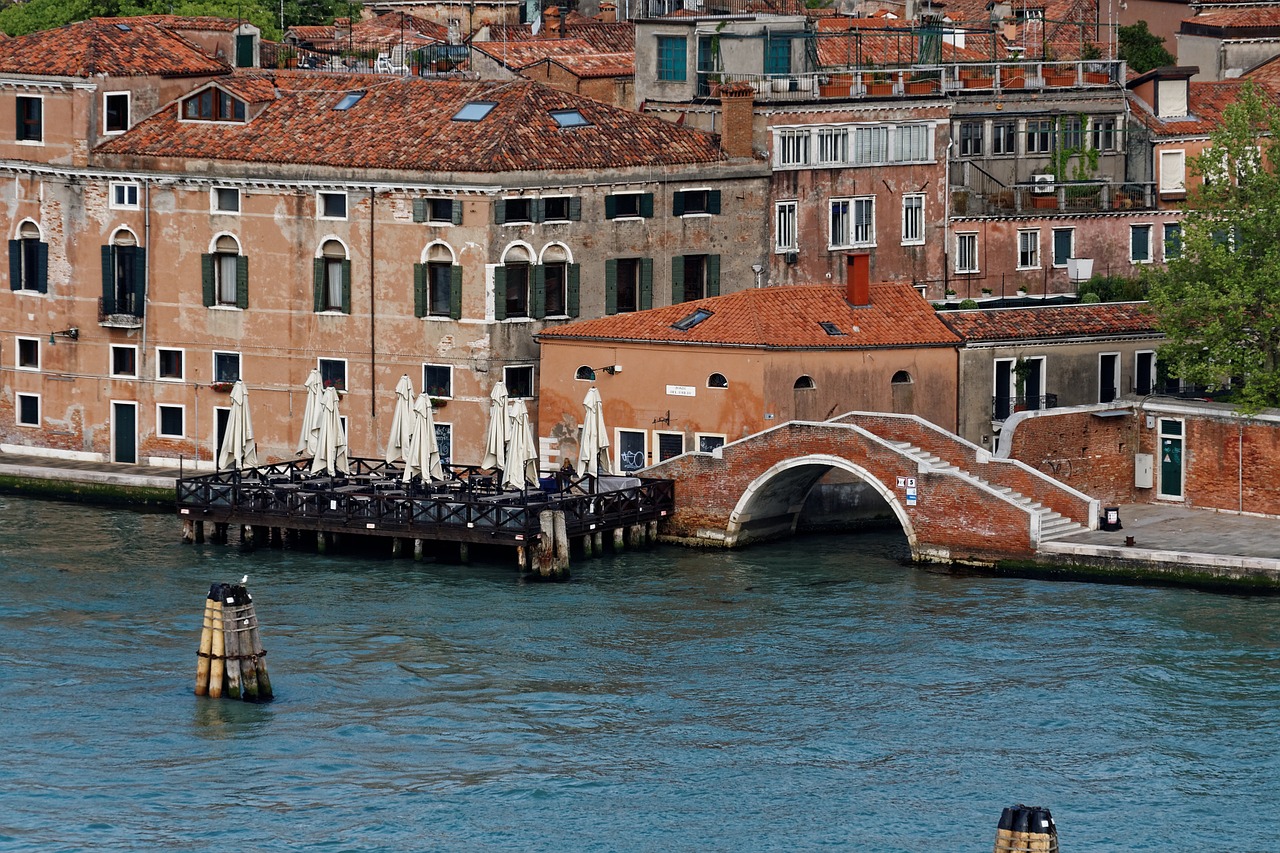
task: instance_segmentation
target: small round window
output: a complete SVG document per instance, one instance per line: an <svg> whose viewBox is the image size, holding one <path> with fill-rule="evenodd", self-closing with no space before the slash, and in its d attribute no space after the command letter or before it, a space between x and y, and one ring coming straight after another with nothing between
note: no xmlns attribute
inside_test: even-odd
<svg viewBox="0 0 1280 853"><path fill-rule="evenodd" d="M911 384L913 380L910 374L906 371L898 371L892 376L891 383L896 385L901 384Z"/></svg>
<svg viewBox="0 0 1280 853"><path fill-rule="evenodd" d="M707 388L728 388L728 383L727 379L722 373L713 373L708 377L707 384Z"/></svg>
<svg viewBox="0 0 1280 853"><path fill-rule="evenodd" d="M595 370L587 366L582 366L577 369L575 376L575 380L590 381L595 381L596 375Z"/></svg>

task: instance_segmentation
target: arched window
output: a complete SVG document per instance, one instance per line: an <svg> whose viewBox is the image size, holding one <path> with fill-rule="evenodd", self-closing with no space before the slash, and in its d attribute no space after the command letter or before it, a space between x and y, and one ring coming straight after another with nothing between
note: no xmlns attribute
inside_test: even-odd
<svg viewBox="0 0 1280 853"><path fill-rule="evenodd" d="M795 381L793 388L796 390L807 389L813 389L816 387L813 379L808 375L803 375Z"/></svg>
<svg viewBox="0 0 1280 853"><path fill-rule="evenodd" d="M417 316L432 316L461 318L461 267L456 265L453 250L446 244L438 242L428 246L425 255L426 263L422 266L420 277L416 282L419 291Z"/></svg>
<svg viewBox="0 0 1280 853"><path fill-rule="evenodd" d="M48 244L42 242L39 227L32 220L24 220L18 228L18 239L10 242L10 290L30 291L47 293Z"/></svg>
<svg viewBox="0 0 1280 853"><path fill-rule="evenodd" d="M495 318L500 320L509 318L530 316L529 307L530 283L533 257L528 248L522 245L515 245L508 249L503 258L503 265L495 269Z"/></svg>
<svg viewBox="0 0 1280 853"><path fill-rule="evenodd" d="M575 375L575 380L590 381L596 381L596 373L594 369L584 365L578 368Z"/></svg>
<svg viewBox="0 0 1280 853"><path fill-rule="evenodd" d="M728 387L728 382L726 377L720 373L713 373L708 377L707 384L707 388L714 388L723 389Z"/></svg>
<svg viewBox="0 0 1280 853"><path fill-rule="evenodd" d="M103 314L139 318L143 316L145 287L145 250L138 246L137 236L127 228L120 228L112 236L110 245L102 247L103 257Z"/></svg>
<svg viewBox="0 0 1280 853"><path fill-rule="evenodd" d="M534 315L538 317L551 316L564 316L569 313L567 300L570 256L567 249L559 244L551 244L543 250L541 267L535 273Z"/></svg>
<svg viewBox="0 0 1280 853"><path fill-rule="evenodd" d="M891 377L891 384L895 385L906 384L911 384L913 380L910 374L906 371L899 370Z"/></svg>
<svg viewBox="0 0 1280 853"><path fill-rule="evenodd" d="M247 258L241 255L239 243L234 236L223 234L216 239L212 253L203 257L203 270L204 302L206 306L220 305L247 308Z"/></svg>
<svg viewBox="0 0 1280 853"><path fill-rule="evenodd" d="M318 312L332 311L346 313L350 313L351 302L350 298L351 266L345 247L339 240L329 239L322 244L319 257L315 259L315 272L314 276L315 298L314 310Z"/></svg>

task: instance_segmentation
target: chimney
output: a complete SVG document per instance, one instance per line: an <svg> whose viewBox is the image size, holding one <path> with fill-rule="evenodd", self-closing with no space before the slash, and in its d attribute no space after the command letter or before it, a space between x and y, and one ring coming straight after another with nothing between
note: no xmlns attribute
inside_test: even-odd
<svg viewBox="0 0 1280 853"><path fill-rule="evenodd" d="M721 147L725 154L732 158L749 158L754 156L754 90L750 84L745 82L723 84L719 91L722 112Z"/></svg>
<svg viewBox="0 0 1280 853"><path fill-rule="evenodd" d="M559 6L554 4L547 7L543 13L543 29L547 38L561 38L561 12Z"/></svg>
<svg viewBox="0 0 1280 853"><path fill-rule="evenodd" d="M864 307L870 305L869 276L869 253L853 253L847 255L846 276L846 297L848 302L855 307Z"/></svg>
<svg viewBox="0 0 1280 853"><path fill-rule="evenodd" d="M597 20L602 23L615 23L617 20L617 7L615 3L604 0L600 5Z"/></svg>
<svg viewBox="0 0 1280 853"><path fill-rule="evenodd" d="M348 39L351 35L351 19L348 17L340 17L334 19L334 35L335 39Z"/></svg>

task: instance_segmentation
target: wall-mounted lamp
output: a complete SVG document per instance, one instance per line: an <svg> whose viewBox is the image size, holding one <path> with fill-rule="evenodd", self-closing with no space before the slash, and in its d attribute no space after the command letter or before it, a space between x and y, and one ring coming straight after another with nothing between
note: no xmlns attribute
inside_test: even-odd
<svg viewBox="0 0 1280 853"><path fill-rule="evenodd" d="M80 330L76 327L72 327L65 330L53 332L50 333L49 341L50 345L56 345L56 336L62 336L72 340L78 340Z"/></svg>
<svg viewBox="0 0 1280 853"><path fill-rule="evenodd" d="M616 364L598 368L592 368L593 372L598 372L602 371L611 375L615 375L623 370L623 366Z"/></svg>

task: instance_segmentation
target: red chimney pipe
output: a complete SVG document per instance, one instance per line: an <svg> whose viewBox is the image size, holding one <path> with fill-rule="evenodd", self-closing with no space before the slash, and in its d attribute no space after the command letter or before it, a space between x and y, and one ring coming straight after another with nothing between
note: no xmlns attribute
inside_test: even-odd
<svg viewBox="0 0 1280 853"><path fill-rule="evenodd" d="M854 253L847 255L846 280L846 299L854 306L870 306L869 273L869 253Z"/></svg>

